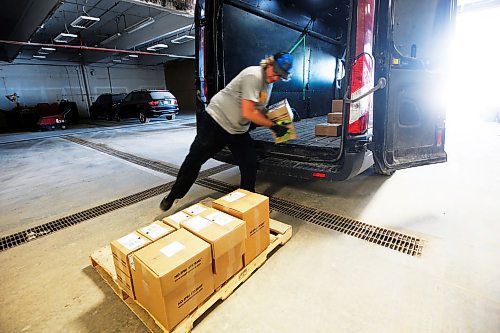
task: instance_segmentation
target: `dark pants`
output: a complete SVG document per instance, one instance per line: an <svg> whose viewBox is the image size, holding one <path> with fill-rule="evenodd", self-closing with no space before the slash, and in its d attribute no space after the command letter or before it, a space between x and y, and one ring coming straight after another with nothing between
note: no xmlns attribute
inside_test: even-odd
<svg viewBox="0 0 500 333"><path fill-rule="evenodd" d="M214 121L212 117L207 113L203 112L198 123L198 132L190 148L189 153L185 159L178 173L176 181L168 197L176 199L184 197L195 181L203 164L226 146L229 148L239 167L241 176L240 184L240 188L250 191L255 192L255 186L257 167L257 159L253 140L248 132L241 134L230 134Z"/></svg>

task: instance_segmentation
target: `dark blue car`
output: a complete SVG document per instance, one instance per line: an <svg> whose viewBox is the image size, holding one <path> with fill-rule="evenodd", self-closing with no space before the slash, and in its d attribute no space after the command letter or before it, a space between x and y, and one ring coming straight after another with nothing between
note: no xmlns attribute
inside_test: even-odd
<svg viewBox="0 0 500 333"><path fill-rule="evenodd" d="M149 122L151 118L159 117L165 115L168 120L175 119L175 116L179 111L177 100L174 95L167 90L136 90L129 93L115 108L115 119L119 120L123 118L127 118L138 117L141 123Z"/></svg>

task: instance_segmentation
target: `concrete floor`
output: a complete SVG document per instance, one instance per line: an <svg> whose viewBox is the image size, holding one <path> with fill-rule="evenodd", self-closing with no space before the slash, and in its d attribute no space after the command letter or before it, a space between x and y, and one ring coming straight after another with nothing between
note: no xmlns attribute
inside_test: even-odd
<svg viewBox="0 0 500 333"><path fill-rule="evenodd" d="M500 223L500 186L500 125L493 123L448 124L447 151L450 159L447 163L399 171L389 178L374 175L371 169L352 180L338 183L307 182L259 174L257 191L426 239L423 256L416 258L275 212L272 217L293 225L294 237L229 298L214 309L195 327L194 332L500 332L500 326ZM61 134L69 134L143 157L180 165L195 134L195 128L181 125L194 121L186 117L172 122L156 122L139 126L129 124L103 129L86 126L65 132L13 134L0 136L1 183L0 194L0 237L171 181L173 177L144 168L57 137ZM109 241L165 215L158 208L161 195L65 229L0 253L0 332L148 332L142 324L100 279L89 263L89 254ZM177 205L178 209L208 196L217 197L222 194L196 185ZM238 170L234 168L213 177L235 184L239 182ZM219 164L211 160L205 168Z"/></svg>

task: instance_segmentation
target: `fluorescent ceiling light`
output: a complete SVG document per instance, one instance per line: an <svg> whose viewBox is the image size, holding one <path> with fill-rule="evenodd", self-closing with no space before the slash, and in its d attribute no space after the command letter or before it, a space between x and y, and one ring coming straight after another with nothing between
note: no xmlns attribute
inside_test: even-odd
<svg viewBox="0 0 500 333"><path fill-rule="evenodd" d="M135 54L134 54L127 55L131 58L138 58L139 56Z"/></svg>
<svg viewBox="0 0 500 333"><path fill-rule="evenodd" d="M156 51L161 49L165 49L168 48L168 45L164 44L160 44L162 43L151 46L146 49L149 51Z"/></svg>
<svg viewBox="0 0 500 333"><path fill-rule="evenodd" d="M40 59L44 59L47 57L44 55L33 55L34 58Z"/></svg>
<svg viewBox="0 0 500 333"><path fill-rule="evenodd" d="M42 47L41 50L46 51L56 51L56 49L51 47Z"/></svg>
<svg viewBox="0 0 500 333"><path fill-rule="evenodd" d="M53 40L56 42L67 43L73 39L77 37L79 37L75 34L65 33L61 33Z"/></svg>
<svg viewBox="0 0 500 333"><path fill-rule="evenodd" d="M79 16L78 18L74 20L71 24L72 27L85 29L88 28L99 21L100 21L100 19L96 17L84 16Z"/></svg>
<svg viewBox="0 0 500 333"><path fill-rule="evenodd" d="M122 34L118 32L118 33L115 34L107 38L100 43L102 45L109 43L114 40L121 36Z"/></svg>
<svg viewBox="0 0 500 333"><path fill-rule="evenodd" d="M119 59L113 59L113 62L121 63L122 61Z"/></svg>
<svg viewBox="0 0 500 333"><path fill-rule="evenodd" d="M194 36L186 35L184 35L171 40L172 43L176 44L180 44L188 42L194 40L195 38Z"/></svg>
<svg viewBox="0 0 500 333"><path fill-rule="evenodd" d="M124 29L124 31L128 33L132 33L141 29L155 22L154 18L150 17L145 18L147 19L142 20L135 24L131 26Z"/></svg>
<svg viewBox="0 0 500 333"><path fill-rule="evenodd" d="M121 60L125 61L129 61L131 59L127 57L123 57Z"/></svg>
<svg viewBox="0 0 500 333"><path fill-rule="evenodd" d="M50 52L46 52L39 50L37 53L40 55L48 55L49 53Z"/></svg>
<svg viewBox="0 0 500 333"><path fill-rule="evenodd" d="M169 54L165 54L169 57L176 58L191 59L195 59L195 56L189 56L181 55Z"/></svg>

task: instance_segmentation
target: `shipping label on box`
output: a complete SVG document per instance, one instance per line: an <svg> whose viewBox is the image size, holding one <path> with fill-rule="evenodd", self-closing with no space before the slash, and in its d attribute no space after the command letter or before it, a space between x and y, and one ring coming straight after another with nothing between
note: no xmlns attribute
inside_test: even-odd
<svg viewBox="0 0 500 333"><path fill-rule="evenodd" d="M245 239L245 225L244 221L240 220L211 208L208 208L202 215L193 217L190 219L181 223L181 227L185 228L210 244L211 244L212 256L214 259L223 255ZM214 219L225 225L221 225L208 219ZM224 216L218 216L222 214Z"/></svg>
<svg viewBox="0 0 500 333"><path fill-rule="evenodd" d="M247 237L253 229L264 221L269 221L269 198L265 196L255 193L240 189L239 189L229 194L218 199L213 202L213 208L217 209L244 221L245 221Z"/></svg>
<svg viewBox="0 0 500 333"><path fill-rule="evenodd" d="M201 204L195 204L183 210L186 213L192 216L195 216L200 214L208 208L208 207Z"/></svg>
<svg viewBox="0 0 500 333"><path fill-rule="evenodd" d="M160 221L156 221L151 224L145 227L138 229L137 232L152 241L155 241L160 238L165 236L170 233L176 230L174 227L165 224Z"/></svg>
<svg viewBox="0 0 500 333"><path fill-rule="evenodd" d="M328 113L327 116L327 122L333 124L342 124L343 119L342 117L342 113L338 112L334 112L336 113Z"/></svg>
<svg viewBox="0 0 500 333"><path fill-rule="evenodd" d="M138 250L151 243L149 239L142 235L136 232L133 232L116 240L111 242L111 247L115 268L120 270L125 273L129 276L131 276L130 271L133 265L133 260L130 260L132 253Z"/></svg>
<svg viewBox="0 0 500 333"><path fill-rule="evenodd" d="M188 214L182 211L181 211L169 216L162 219L162 222L177 229L180 229L180 223L192 217Z"/></svg>
<svg viewBox="0 0 500 333"><path fill-rule="evenodd" d="M297 138L295 128L293 124L293 113L287 99L285 99L268 107L267 118L277 124L285 123L288 130L287 134L279 138L275 136L274 132L272 133L276 143L280 143L285 142L289 140Z"/></svg>
<svg viewBox="0 0 500 333"><path fill-rule="evenodd" d="M318 136L326 136L337 137L341 135L342 131L341 132L342 125L338 124L335 124L325 123L323 124L317 124L315 127L315 135Z"/></svg>

